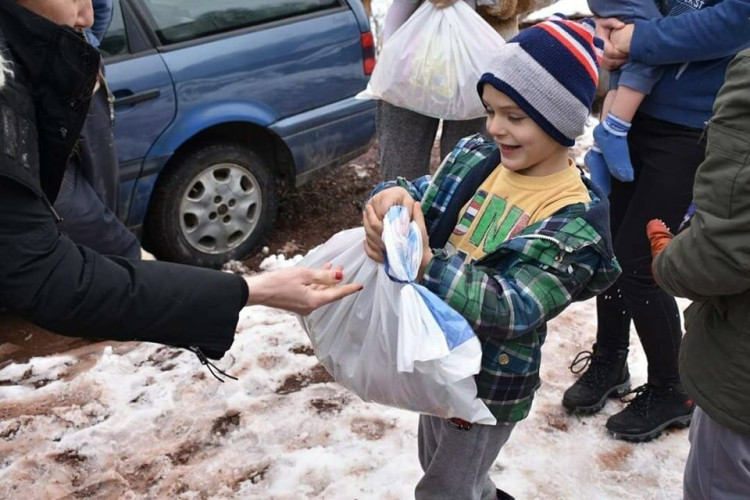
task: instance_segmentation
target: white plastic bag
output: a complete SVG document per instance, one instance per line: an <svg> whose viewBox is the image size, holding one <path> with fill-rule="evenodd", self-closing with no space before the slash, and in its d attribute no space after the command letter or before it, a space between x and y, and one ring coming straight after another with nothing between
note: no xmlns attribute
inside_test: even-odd
<svg viewBox="0 0 750 500"><path fill-rule="evenodd" d="M442 119L461 120L477 118L485 115L485 109L476 91L476 85L482 73L488 70L491 60L505 43L502 37L470 7L464 1L457 1L451 6L439 9L426 0L391 37L383 46L367 88L356 97L382 99L394 105L412 110L422 114Z"/></svg>
<svg viewBox="0 0 750 500"><path fill-rule="evenodd" d="M387 214L383 234L388 257L386 266L377 263L366 256L364 249L365 236L362 227L338 233L302 260L298 265L317 269L327 262L343 266L345 281L364 284L362 291L319 309L299 320L309 336L318 359L335 380L365 400L446 418L458 417L471 422L495 424L495 419L482 401L478 399L474 375L479 372L481 364L481 345L465 319L425 288L411 283L415 278L422 252L420 233L404 207L395 207Z"/></svg>

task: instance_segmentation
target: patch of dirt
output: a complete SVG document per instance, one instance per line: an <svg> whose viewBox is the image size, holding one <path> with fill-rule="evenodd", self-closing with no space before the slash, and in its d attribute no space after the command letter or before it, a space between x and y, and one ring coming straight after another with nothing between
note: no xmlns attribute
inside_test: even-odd
<svg viewBox="0 0 750 500"><path fill-rule="evenodd" d="M344 407L350 400L347 396L337 396L339 397L325 398L315 398L309 401L310 406L313 407L318 414L333 414L340 413Z"/></svg>
<svg viewBox="0 0 750 500"><path fill-rule="evenodd" d="M314 351L312 347L308 345L295 345L288 350L295 354L299 354L309 356L314 356Z"/></svg>
<svg viewBox="0 0 750 500"><path fill-rule="evenodd" d="M599 454L596 461L600 464L601 469L606 470L618 471L623 470L625 463L633 453L634 449L632 445L622 444L612 450Z"/></svg>
<svg viewBox="0 0 750 500"><path fill-rule="evenodd" d="M231 410L226 413L221 417L214 420L212 428L211 434L216 435L224 436L231 431L236 429L239 425L241 420L239 411Z"/></svg>
<svg viewBox="0 0 750 500"><path fill-rule="evenodd" d="M300 391L302 389L310 385L331 382L335 381L332 376L328 373L322 365L318 364L307 372L293 374L287 377L275 392L282 395Z"/></svg>
<svg viewBox="0 0 750 500"><path fill-rule="evenodd" d="M386 432L394 428L396 426L392 423L388 423L378 418L373 418L369 419L365 418L355 418L351 424L351 431L355 434L369 441L379 440L382 439Z"/></svg>

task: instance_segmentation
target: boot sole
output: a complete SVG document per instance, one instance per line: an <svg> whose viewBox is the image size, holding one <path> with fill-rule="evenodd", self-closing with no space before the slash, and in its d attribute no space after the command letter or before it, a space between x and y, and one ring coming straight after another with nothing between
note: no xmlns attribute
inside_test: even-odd
<svg viewBox="0 0 750 500"><path fill-rule="evenodd" d="M627 382L612 387L603 395L601 399L594 404L589 406L577 406L571 407L565 404L567 403L563 400L563 405L571 414L583 416L590 415L597 413L603 408L608 398L618 398L623 396L630 392L631 386L629 380Z"/></svg>
<svg viewBox="0 0 750 500"><path fill-rule="evenodd" d="M689 427L692 417L692 413L691 413L670 420L647 432L639 434L633 434L617 432L607 429L610 434L615 438L630 442L645 442L650 441L660 436L664 430L671 427L674 428L685 428Z"/></svg>

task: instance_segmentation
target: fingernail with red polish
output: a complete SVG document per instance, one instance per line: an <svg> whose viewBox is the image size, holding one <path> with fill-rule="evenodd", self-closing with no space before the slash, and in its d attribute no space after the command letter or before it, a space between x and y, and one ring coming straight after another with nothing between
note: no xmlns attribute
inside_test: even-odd
<svg viewBox="0 0 750 500"><path fill-rule="evenodd" d="M339 271L336 271L334 276L337 281L342 279L343 277L343 273L341 270L337 270Z"/></svg>

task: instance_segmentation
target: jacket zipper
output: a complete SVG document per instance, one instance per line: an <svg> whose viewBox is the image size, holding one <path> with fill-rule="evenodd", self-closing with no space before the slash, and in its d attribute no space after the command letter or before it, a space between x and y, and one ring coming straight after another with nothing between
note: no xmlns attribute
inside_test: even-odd
<svg viewBox="0 0 750 500"><path fill-rule="evenodd" d="M528 235L518 235L517 237L528 239L540 239L553 242L562 250L568 252L572 252L574 248L566 246L561 242L555 238L550 236L538 234L530 234Z"/></svg>
<svg viewBox="0 0 750 500"><path fill-rule="evenodd" d="M52 204L47 197L47 196L43 194L42 197L45 203L53 215L57 224L64 220L54 208Z"/></svg>

